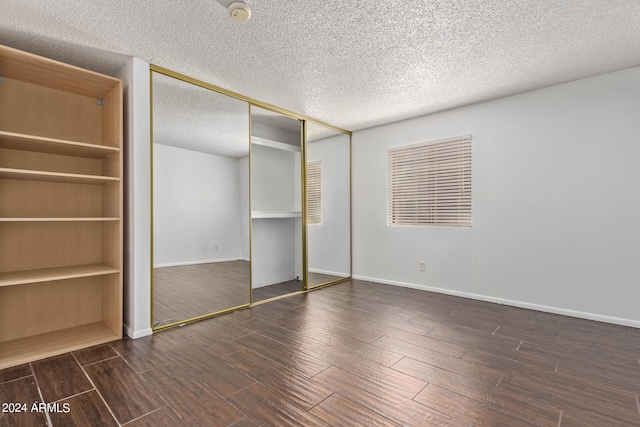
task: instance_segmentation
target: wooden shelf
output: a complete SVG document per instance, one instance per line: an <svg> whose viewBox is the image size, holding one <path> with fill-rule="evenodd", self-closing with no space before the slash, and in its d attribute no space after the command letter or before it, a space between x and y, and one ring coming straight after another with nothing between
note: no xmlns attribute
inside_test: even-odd
<svg viewBox="0 0 640 427"><path fill-rule="evenodd" d="M75 174L52 172L48 172L32 170L18 169L0 168L0 178L9 179L42 181L71 183L90 184L101 184L111 182L118 182L120 179L116 177L89 175Z"/></svg>
<svg viewBox="0 0 640 427"><path fill-rule="evenodd" d="M252 211L252 219L259 219L282 218L301 218L301 211Z"/></svg>
<svg viewBox="0 0 640 427"><path fill-rule="evenodd" d="M48 357L120 339L121 335L100 322L88 324L8 341L0 342L0 369L15 366Z"/></svg>
<svg viewBox="0 0 640 427"><path fill-rule="evenodd" d="M52 217L50 218L0 218L0 222L104 222L119 221L121 218L113 217L86 217L80 218L76 217L62 218Z"/></svg>
<svg viewBox="0 0 640 427"><path fill-rule="evenodd" d="M253 136L251 138L251 143L254 144L280 150L293 152L300 153L300 147L293 145L277 141L267 139Z"/></svg>
<svg viewBox="0 0 640 427"><path fill-rule="evenodd" d="M70 156L94 158L103 158L120 151L119 147L105 146L43 137L3 131L0 131L0 148L28 151Z"/></svg>
<svg viewBox="0 0 640 427"><path fill-rule="evenodd" d="M14 272L0 273L0 287L17 285L50 281L62 280L120 273L119 269L103 264L93 264L91 265L86 265L24 271L20 272Z"/></svg>

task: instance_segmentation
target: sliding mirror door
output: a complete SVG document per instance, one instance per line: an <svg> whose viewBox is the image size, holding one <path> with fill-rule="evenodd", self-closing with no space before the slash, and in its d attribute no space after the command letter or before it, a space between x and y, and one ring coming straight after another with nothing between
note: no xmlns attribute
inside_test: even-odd
<svg viewBox="0 0 640 427"><path fill-rule="evenodd" d="M306 125L307 217L308 289L351 277L351 168L350 164L351 148L350 136L308 121Z"/></svg>
<svg viewBox="0 0 640 427"><path fill-rule="evenodd" d="M301 188L301 121L251 105L251 160L252 258L252 294L253 302L260 301L303 290L302 249Z"/></svg>
<svg viewBox="0 0 640 427"><path fill-rule="evenodd" d="M154 71L152 75L152 122L153 216L153 329L160 328L250 304L249 183L249 103L219 93L198 85Z"/></svg>

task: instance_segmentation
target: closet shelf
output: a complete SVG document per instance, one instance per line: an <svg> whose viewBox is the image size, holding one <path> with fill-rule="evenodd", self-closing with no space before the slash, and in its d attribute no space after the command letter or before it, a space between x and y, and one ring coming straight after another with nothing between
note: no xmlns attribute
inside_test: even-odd
<svg viewBox="0 0 640 427"><path fill-rule="evenodd" d="M252 218L255 219L281 218L297 218L301 217L301 211L252 211Z"/></svg>
<svg viewBox="0 0 640 427"><path fill-rule="evenodd" d="M71 183L90 184L101 184L111 182L117 182L121 179L117 177L77 174L39 171L33 170L0 168L0 178L9 179L42 181Z"/></svg>
<svg viewBox="0 0 640 427"><path fill-rule="evenodd" d="M118 147L98 145L39 136L16 133L4 131L0 131L0 148L12 149L19 150L69 156L95 158L103 158L121 151Z"/></svg>
<svg viewBox="0 0 640 427"><path fill-rule="evenodd" d="M253 136L251 138L251 143L254 144L280 150L300 153L300 147L293 145L277 141L267 139Z"/></svg>
<svg viewBox="0 0 640 427"><path fill-rule="evenodd" d="M44 218L36 217L26 217L24 218L0 218L0 222L105 222L118 221L121 219L117 217L63 217L48 217Z"/></svg>
<svg viewBox="0 0 640 427"><path fill-rule="evenodd" d="M0 273L0 287L59 280L72 279L120 273L119 269L103 264L85 265L53 268L13 272Z"/></svg>

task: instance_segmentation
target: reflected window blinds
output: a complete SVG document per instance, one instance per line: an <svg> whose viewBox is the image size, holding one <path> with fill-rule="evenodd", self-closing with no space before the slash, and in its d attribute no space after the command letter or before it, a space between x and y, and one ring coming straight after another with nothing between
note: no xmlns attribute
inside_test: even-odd
<svg viewBox="0 0 640 427"><path fill-rule="evenodd" d="M321 171L322 173L321 160L308 162L307 167L307 220L309 225L319 225L322 221L322 180Z"/></svg>
<svg viewBox="0 0 640 427"><path fill-rule="evenodd" d="M388 225L420 225L462 227L471 227L471 135L450 139L391 148L387 151L388 169Z"/></svg>

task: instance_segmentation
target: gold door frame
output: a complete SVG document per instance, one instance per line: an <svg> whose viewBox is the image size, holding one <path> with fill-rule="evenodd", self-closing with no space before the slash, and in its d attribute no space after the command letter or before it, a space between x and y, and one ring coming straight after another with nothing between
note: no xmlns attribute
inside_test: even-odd
<svg viewBox="0 0 640 427"><path fill-rule="evenodd" d="M289 296L303 293L323 287L350 280L352 275L352 194L352 176L351 172L352 162L352 132L246 96L170 70L150 63L149 67L150 77L150 199L151 208L150 231L150 295L151 299L150 324L153 332L231 312ZM154 311L154 281L153 276L154 254L154 245L153 234L154 230L153 211L153 83L152 76L154 72L222 94L237 99L247 102L249 106L249 206L250 213L249 224L249 239L250 265L252 256L252 239L251 200L252 189L251 178L251 107L256 106L300 121L301 131L301 188L302 196L301 200L302 208L301 216L302 236L302 270L304 290L275 297L257 302L253 302L252 272L250 267L250 276L249 303L157 327L153 327ZM350 195L349 200L350 258L349 263L350 267L349 276L333 281L315 286L311 289L308 288L307 230L306 175L306 168L307 122L311 122L343 134L349 135L349 151L350 155L349 168L349 181Z"/></svg>

